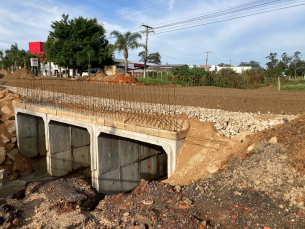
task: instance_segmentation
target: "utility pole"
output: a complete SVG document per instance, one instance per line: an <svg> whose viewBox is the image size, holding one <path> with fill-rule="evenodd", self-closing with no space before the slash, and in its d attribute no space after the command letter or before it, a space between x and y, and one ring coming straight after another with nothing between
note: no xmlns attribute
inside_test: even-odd
<svg viewBox="0 0 305 229"><path fill-rule="evenodd" d="M147 26L149 25L143 25L145 24L141 25L142 26L146 28L146 30L144 31L140 31L144 34L145 32L146 36L146 40L145 51L144 66L144 76L143 76L145 79L146 75L146 70L147 54L147 48L148 38L148 34L153 32L154 33L153 27Z"/></svg>
<svg viewBox="0 0 305 229"><path fill-rule="evenodd" d="M232 67L231 63L233 60L234 59L229 59L230 63L230 67Z"/></svg>
<svg viewBox="0 0 305 229"><path fill-rule="evenodd" d="M205 51L207 52L203 52L207 54L206 63L206 71L208 71L207 67L208 59L208 54L213 52L209 51Z"/></svg>

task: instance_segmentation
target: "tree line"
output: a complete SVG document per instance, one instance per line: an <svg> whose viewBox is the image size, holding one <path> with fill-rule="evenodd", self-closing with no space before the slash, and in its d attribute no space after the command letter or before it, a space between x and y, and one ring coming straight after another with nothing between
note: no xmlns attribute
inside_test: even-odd
<svg viewBox="0 0 305 229"><path fill-rule="evenodd" d="M265 58L269 60L266 64L266 69L265 69L261 66L259 62L255 61L246 62L242 62L238 65L241 66L245 66L258 67L259 70L266 70L266 72L272 75L278 75L283 73L286 75L302 76L305 75L305 60L301 60L301 52L297 51L291 56L289 56L285 51L280 57L280 59L277 58L279 54L275 53L271 53ZM232 66L228 64L221 63L217 65L220 67L232 67Z"/></svg>
<svg viewBox="0 0 305 229"><path fill-rule="evenodd" d="M11 72L13 72L19 69L19 66L23 66L25 68L29 68L30 66L30 59L31 55L28 51L21 49L22 50L19 49L17 44L15 43L16 44L12 44L10 49L4 51L0 51L1 67L2 69L6 69L10 71ZM5 57L4 55L5 53Z"/></svg>

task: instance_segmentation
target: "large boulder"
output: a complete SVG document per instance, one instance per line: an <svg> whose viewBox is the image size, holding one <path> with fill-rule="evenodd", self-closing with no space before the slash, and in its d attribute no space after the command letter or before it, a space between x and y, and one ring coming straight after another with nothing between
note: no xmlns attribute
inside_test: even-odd
<svg viewBox="0 0 305 229"><path fill-rule="evenodd" d="M6 156L6 151L5 147L0 147L0 165L4 163Z"/></svg>
<svg viewBox="0 0 305 229"><path fill-rule="evenodd" d="M6 144L6 143L10 142L10 139L3 134L0 135L1 137L2 143Z"/></svg>
<svg viewBox="0 0 305 229"><path fill-rule="evenodd" d="M14 120L9 120L5 122L5 123L7 127L7 131L13 136L17 135L16 134L16 125Z"/></svg>
<svg viewBox="0 0 305 229"><path fill-rule="evenodd" d="M11 114L12 112L12 111L9 107L5 106L4 105L1 109L1 111L5 114Z"/></svg>
<svg viewBox="0 0 305 229"><path fill-rule="evenodd" d="M7 155L12 161L15 161L15 154L16 156L19 152L18 149L15 148L11 150Z"/></svg>
<svg viewBox="0 0 305 229"><path fill-rule="evenodd" d="M0 91L0 99L4 98L8 92L8 90L2 90L4 91Z"/></svg>

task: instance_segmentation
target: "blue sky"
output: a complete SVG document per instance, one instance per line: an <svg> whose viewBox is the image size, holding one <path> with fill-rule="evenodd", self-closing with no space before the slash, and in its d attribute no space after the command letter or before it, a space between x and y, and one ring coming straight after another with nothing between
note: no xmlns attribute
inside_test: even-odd
<svg viewBox="0 0 305 229"><path fill-rule="evenodd" d="M304 5L232 20L228 19L293 5L305 4L305 0L293 0L279 1L271 6L264 5L259 8L246 11L236 10L236 12L225 16L202 20L179 25L179 29L199 24L208 24L201 26L169 32L170 27L156 29L154 34L149 35L148 52L160 52L162 63L166 62L172 64L194 64L198 65L205 64L206 56L205 51L213 51L209 56L208 64L230 63L229 59L233 59L232 64L237 65L242 61L248 62L252 60L260 62L265 68L266 58L270 52L277 52L279 56L285 51L290 55L299 50L305 60L305 9ZM233 1L223 0L117 0L110 1L102 0L11 0L1 0L0 15L0 49L9 49L11 44L16 42L20 48L28 50L28 42L35 41L46 41L50 29L51 21L60 20L63 13L69 14L71 18L81 16L88 18L97 18L99 22L103 23L108 34L115 29L122 32L143 30L140 26L144 23L156 28L161 25L201 15L215 13L242 4L254 3L254 0L237 0ZM139 60L138 53L144 49L130 51L129 60ZM116 58L123 58L122 54L115 53ZM143 35L142 43L146 42Z"/></svg>

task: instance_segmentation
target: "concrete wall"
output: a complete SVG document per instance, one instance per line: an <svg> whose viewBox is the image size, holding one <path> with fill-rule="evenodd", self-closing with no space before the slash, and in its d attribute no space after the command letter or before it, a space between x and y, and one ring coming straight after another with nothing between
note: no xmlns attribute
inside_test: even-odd
<svg viewBox="0 0 305 229"><path fill-rule="evenodd" d="M99 160L98 172L99 174L98 178L99 180L99 191L108 194L110 194L129 191L135 188L139 183L141 179L152 180L167 175L167 159L166 154L162 147L155 145L138 141L109 134L101 133L98 138L98 151L99 157L104 159Z"/></svg>
<svg viewBox="0 0 305 229"><path fill-rule="evenodd" d="M29 158L32 158L40 156L45 156L47 151L46 151L45 128L44 122L42 118L40 117L30 115L26 114L19 113L18 112L17 117L18 122L17 123L18 135L17 135L19 143L19 149L20 153Z"/></svg>
<svg viewBox="0 0 305 229"><path fill-rule="evenodd" d="M84 128L79 127L59 122L51 121L49 124L49 150L50 154L49 159L50 166L49 168L51 176L62 176L80 168L90 166L90 137L88 131Z"/></svg>
<svg viewBox="0 0 305 229"><path fill-rule="evenodd" d="M29 156L32 151L38 143L43 145L43 136L45 136L45 147L47 151L47 160L48 172L53 176L61 176L65 175L71 171L81 167L90 165L92 174L92 186L101 192L110 193L114 193L131 190L138 185L140 179L154 179L166 175L170 176L174 171L176 164L177 153L184 140L175 140L152 135L104 125L101 118L95 122L91 122L92 119L88 119L74 116L72 113L67 113L65 117L58 115L54 109L44 113L44 109L38 108L29 109L19 108L15 108L18 144L20 148L29 149L23 151ZM27 139L31 139L32 144L27 143ZM42 126L44 126L44 135L43 130Z"/></svg>

